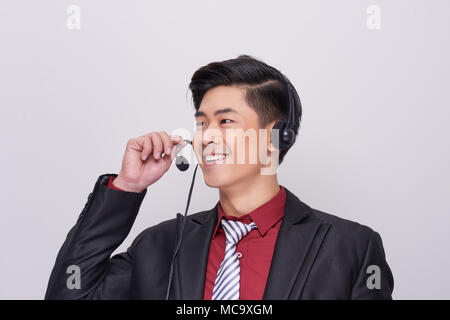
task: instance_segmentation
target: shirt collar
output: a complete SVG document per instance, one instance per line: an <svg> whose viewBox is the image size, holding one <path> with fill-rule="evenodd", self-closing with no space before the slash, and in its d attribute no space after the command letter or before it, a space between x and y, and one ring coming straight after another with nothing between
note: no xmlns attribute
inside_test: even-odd
<svg viewBox="0 0 450 320"><path fill-rule="evenodd" d="M217 206L218 208L218 218L217 223L214 230L213 237L215 237L219 228L222 218L230 220L236 220L247 224L253 222L257 225L257 229L263 237L269 229L273 226L283 217L286 199L286 192L283 186L280 185L280 189L278 193L271 199L249 213L239 217L230 216L226 215L219 201Z"/></svg>

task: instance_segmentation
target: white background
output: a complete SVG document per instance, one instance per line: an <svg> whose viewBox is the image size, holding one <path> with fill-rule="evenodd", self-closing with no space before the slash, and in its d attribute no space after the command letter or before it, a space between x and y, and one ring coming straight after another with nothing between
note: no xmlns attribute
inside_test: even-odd
<svg viewBox="0 0 450 320"><path fill-rule="evenodd" d="M279 181L311 207L367 225L381 234L388 261L394 275L395 285L393 297L397 299L449 299L450 188L449 107L449 61L450 1L422 1L260 1L81 1L37 1L1 0L0 5L0 138L1 152L0 299L42 299L58 251L82 209L100 174L118 173L127 140L155 130L193 129L194 111L187 88L190 78L196 69L210 62L233 58L240 54L250 54L279 69L288 76L300 94L304 112L298 139L279 169ZM149 187L138 217L129 236L115 253L125 251L139 231L183 212L193 169L181 174L174 165L161 180ZM218 190L206 187L200 169L189 213L212 208L218 200ZM67 7L73 4L81 8L81 30L67 29ZM369 30L366 24L369 5L378 5L381 10L381 30Z"/></svg>

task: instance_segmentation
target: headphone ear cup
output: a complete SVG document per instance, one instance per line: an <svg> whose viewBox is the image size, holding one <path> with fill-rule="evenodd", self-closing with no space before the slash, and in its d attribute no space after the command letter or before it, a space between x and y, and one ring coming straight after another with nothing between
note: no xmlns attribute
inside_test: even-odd
<svg viewBox="0 0 450 320"><path fill-rule="evenodd" d="M288 128L286 130L282 131L281 147L285 150L289 149L294 143L295 141L295 134L293 130L294 129Z"/></svg>
<svg viewBox="0 0 450 320"><path fill-rule="evenodd" d="M277 121L271 130L271 142L274 146L276 148L280 150L286 150L290 148L292 146L295 141L295 135L294 131L290 128L287 128L287 123L284 121ZM277 135L275 130L273 129L278 129L278 135Z"/></svg>

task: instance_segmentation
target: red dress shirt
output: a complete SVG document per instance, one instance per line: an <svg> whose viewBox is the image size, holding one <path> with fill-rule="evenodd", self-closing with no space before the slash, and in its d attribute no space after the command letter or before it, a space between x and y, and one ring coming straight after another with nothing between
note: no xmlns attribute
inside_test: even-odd
<svg viewBox="0 0 450 320"><path fill-rule="evenodd" d="M227 216L222 207L219 200L218 205L218 220L211 240L207 266L205 286L204 289L204 300L210 300L211 299L217 272L224 257L226 236L221 226L220 222L222 218L236 220L248 224L254 221L258 228L252 230L242 239L237 244L236 250L240 256L240 300L261 300L263 296L265 288L276 241L283 217L286 197L285 189L280 184L280 191L271 199L249 213L239 217ZM110 177L107 186L117 190L122 190L111 184L115 177Z"/></svg>
<svg viewBox="0 0 450 320"><path fill-rule="evenodd" d="M124 191L123 189L117 187L112 183L115 178L114 176L110 176L108 181L107 183L107 187L110 188L117 190Z"/></svg>
<svg viewBox="0 0 450 320"><path fill-rule="evenodd" d="M254 221L258 228L252 230L243 238L237 244L236 251L241 253L240 264L240 300L261 300L263 296L278 233L284 213L286 194L284 189L280 184L280 190L273 198L247 214L240 217L227 216L219 202L218 205L218 221L213 234L210 246L206 275L204 294L204 300L211 300L216 275L224 257L226 236L220 222L222 218L236 220L248 224Z"/></svg>

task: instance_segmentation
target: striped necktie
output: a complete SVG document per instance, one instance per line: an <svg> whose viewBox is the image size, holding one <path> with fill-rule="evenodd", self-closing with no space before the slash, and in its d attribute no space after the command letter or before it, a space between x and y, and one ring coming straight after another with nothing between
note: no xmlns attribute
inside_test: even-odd
<svg viewBox="0 0 450 320"><path fill-rule="evenodd" d="M224 258L219 268L216 278L212 296L212 300L239 300L240 282L240 264L236 250L236 246L239 241L253 229L257 227L255 223L245 224L238 221L222 219L221 223L226 235L226 245Z"/></svg>

